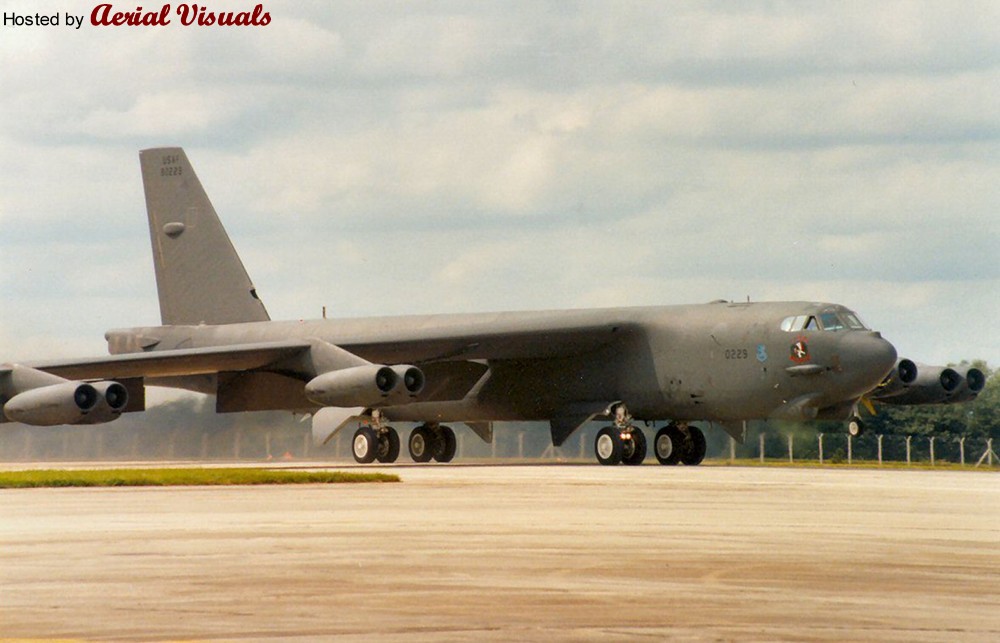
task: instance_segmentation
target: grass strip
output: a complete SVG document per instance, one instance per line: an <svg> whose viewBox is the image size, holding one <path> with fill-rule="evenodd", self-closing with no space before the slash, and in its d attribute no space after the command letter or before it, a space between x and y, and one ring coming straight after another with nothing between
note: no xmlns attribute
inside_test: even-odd
<svg viewBox="0 0 1000 643"><path fill-rule="evenodd" d="M399 476L381 473L287 471L272 469L240 468L164 468L160 469L56 470L40 470L0 472L0 488L75 487L175 486L266 485L291 484L390 482L399 482Z"/></svg>

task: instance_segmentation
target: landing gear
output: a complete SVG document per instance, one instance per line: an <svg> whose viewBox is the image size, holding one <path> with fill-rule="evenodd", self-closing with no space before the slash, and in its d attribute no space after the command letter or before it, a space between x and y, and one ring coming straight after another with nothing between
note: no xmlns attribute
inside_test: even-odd
<svg viewBox="0 0 1000 643"><path fill-rule="evenodd" d="M681 458L681 462L686 465L693 466L700 464L703 460L706 454L707 446L705 437L702 431L696 427L688 427L689 438L686 449Z"/></svg>
<svg viewBox="0 0 1000 643"><path fill-rule="evenodd" d="M452 461L457 451L457 440L453 430L449 427L445 426L440 426L437 438L437 448L433 456L434 460L441 463L446 463Z"/></svg>
<svg viewBox="0 0 1000 643"><path fill-rule="evenodd" d="M660 429L655 436L654 445L654 451L658 462L662 465L676 465L680 460L681 455L684 451L684 437L677 425L672 423L667 426Z"/></svg>
<svg viewBox="0 0 1000 643"><path fill-rule="evenodd" d="M622 463L628 465L640 465L646 457L647 446L645 437L641 430L633 425L631 417L623 404L618 404L615 408L615 417L613 425L601 429L595 439L595 453L600 464L605 465L616 465Z"/></svg>
<svg viewBox="0 0 1000 643"><path fill-rule="evenodd" d="M598 433L595 440L595 453L599 463L602 465L616 465L622 462L623 452L623 441L621 437L621 432L614 427L609 426L601 429Z"/></svg>
<svg viewBox="0 0 1000 643"><path fill-rule="evenodd" d="M696 427L691 427L685 424L671 423L667 426L662 428L657 432L654 442L654 452L659 463L663 465L674 465L681 463L690 466L698 465L703 461L707 448L706 440L702 431Z"/></svg>
<svg viewBox="0 0 1000 643"><path fill-rule="evenodd" d="M457 440L453 430L447 426L432 424L424 424L415 428L410 435L408 446L411 458L416 462L421 463L428 462L432 459L442 463L450 462L455 456L457 449Z"/></svg>
<svg viewBox="0 0 1000 643"><path fill-rule="evenodd" d="M422 425L417 427L411 432L408 445L410 455L414 462L422 463L430 461L434 454L434 444L435 442L433 433L427 425Z"/></svg>
<svg viewBox="0 0 1000 643"><path fill-rule="evenodd" d="M397 431L392 427L386 427L385 431L379 435L378 449L376 455L376 459L381 463L390 463L395 462L399 455L400 449L400 440Z"/></svg>
<svg viewBox="0 0 1000 643"><path fill-rule="evenodd" d="M864 433L865 425L859 416L852 416L848 422L847 429L850 436L855 437L859 437Z"/></svg>
<svg viewBox="0 0 1000 643"><path fill-rule="evenodd" d="M362 426L355 432L352 444L352 448L354 457L357 462L363 464L371 463L376 457L378 450L378 438L374 429L369 426Z"/></svg>
<svg viewBox="0 0 1000 643"><path fill-rule="evenodd" d="M631 439L623 443L624 448L622 462L626 465L636 466L642 464L647 454L647 446L646 439L642 431L637 427L633 426L631 432Z"/></svg>
<svg viewBox="0 0 1000 643"><path fill-rule="evenodd" d="M358 428L354 435L352 449L355 460L359 463L366 464L370 463L377 459L381 463L392 463L399 457L400 443L398 433L393 427L383 424L384 419L380 412L377 408L372 413L369 425Z"/></svg>

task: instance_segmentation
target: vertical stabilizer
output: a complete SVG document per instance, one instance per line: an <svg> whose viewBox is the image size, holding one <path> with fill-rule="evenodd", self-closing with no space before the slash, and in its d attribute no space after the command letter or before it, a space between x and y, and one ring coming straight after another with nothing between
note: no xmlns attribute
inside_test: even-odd
<svg viewBox="0 0 1000 643"><path fill-rule="evenodd" d="M182 148L157 148L140 151L140 158L162 321L163 325L198 324L222 324L244 322L267 321L269 317L239 257Z"/></svg>

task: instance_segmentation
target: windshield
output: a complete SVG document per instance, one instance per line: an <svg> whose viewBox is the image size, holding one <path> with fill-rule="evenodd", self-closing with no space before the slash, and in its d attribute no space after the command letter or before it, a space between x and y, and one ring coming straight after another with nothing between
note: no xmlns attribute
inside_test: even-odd
<svg viewBox="0 0 1000 643"><path fill-rule="evenodd" d="M803 315L788 317L782 321L780 327L782 331L791 332L818 330L828 331L853 330L867 330L866 326L855 313L847 310L828 310L816 315Z"/></svg>

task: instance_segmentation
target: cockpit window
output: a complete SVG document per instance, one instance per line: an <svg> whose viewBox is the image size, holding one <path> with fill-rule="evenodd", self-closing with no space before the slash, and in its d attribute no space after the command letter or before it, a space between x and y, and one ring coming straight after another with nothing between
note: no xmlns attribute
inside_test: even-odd
<svg viewBox="0 0 1000 643"><path fill-rule="evenodd" d="M820 317L823 328L823 330L828 331L845 330L845 325L839 318L836 313L831 312L821 313Z"/></svg>
<svg viewBox="0 0 1000 643"><path fill-rule="evenodd" d="M846 312L842 314L843 319L852 330L868 330L865 325L855 313L850 312Z"/></svg>
<svg viewBox="0 0 1000 643"><path fill-rule="evenodd" d="M782 331L790 332L809 331L822 330L826 331L851 330L868 330L855 313L843 310L837 311L828 310L818 316L803 315L788 317L782 321L780 327Z"/></svg>
<svg viewBox="0 0 1000 643"><path fill-rule="evenodd" d="M818 330L818 325L814 316L801 315L800 316L788 317L783 320L780 327L782 331L791 332L796 332L804 330Z"/></svg>

